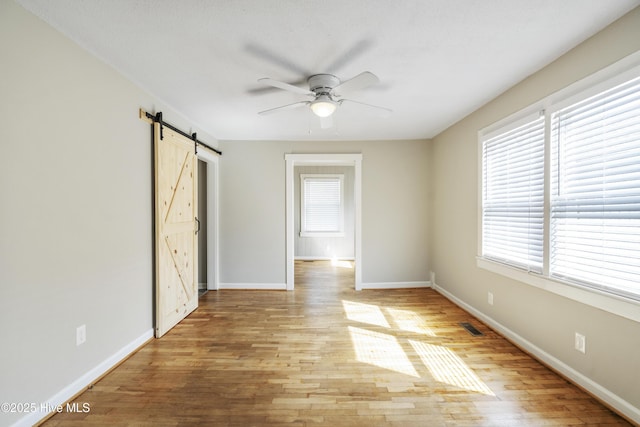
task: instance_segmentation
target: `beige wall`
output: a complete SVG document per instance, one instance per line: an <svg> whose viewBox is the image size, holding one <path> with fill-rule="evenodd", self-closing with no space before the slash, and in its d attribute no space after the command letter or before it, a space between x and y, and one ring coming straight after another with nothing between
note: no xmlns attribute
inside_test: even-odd
<svg viewBox="0 0 640 427"><path fill-rule="evenodd" d="M430 180L432 184L430 242L430 261L438 286L494 321L504 326L560 362L603 387L635 407L636 414L640 414L640 324L604 311L507 278L476 267L478 224L477 209L479 184L478 179L478 152L477 131L595 72L640 49L640 9L636 9L612 25L439 135L433 140L430 167ZM579 331L587 336L587 354L583 355L572 348L575 331ZM487 302L487 291L494 292L495 303L491 307Z"/></svg>
<svg viewBox="0 0 640 427"><path fill-rule="evenodd" d="M168 121L189 129L189 124L161 103L12 1L0 1L0 225L0 402L46 402L88 372L152 329L152 151L150 126L138 119L138 108L163 110ZM76 327L86 324L87 342L76 347ZM12 425L21 414L0 414L0 425ZM198 130L198 135L212 144L216 142Z"/></svg>
<svg viewBox="0 0 640 427"><path fill-rule="evenodd" d="M410 141L291 142L269 141L222 141L221 145L224 155L220 163L220 259L222 283L251 283L284 284L286 263L285 250L285 153L362 153L362 240L363 252L362 279L364 283L428 281L429 259L427 251L428 179L428 140Z"/></svg>

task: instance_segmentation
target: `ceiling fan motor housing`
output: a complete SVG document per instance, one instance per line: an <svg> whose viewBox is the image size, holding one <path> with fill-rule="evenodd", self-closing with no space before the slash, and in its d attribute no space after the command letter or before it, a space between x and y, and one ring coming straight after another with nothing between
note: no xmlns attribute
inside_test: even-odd
<svg viewBox="0 0 640 427"><path fill-rule="evenodd" d="M329 94L331 90L340 84L340 79L333 75L329 74L317 74L309 77L308 82L310 90L314 92L316 95L325 94Z"/></svg>

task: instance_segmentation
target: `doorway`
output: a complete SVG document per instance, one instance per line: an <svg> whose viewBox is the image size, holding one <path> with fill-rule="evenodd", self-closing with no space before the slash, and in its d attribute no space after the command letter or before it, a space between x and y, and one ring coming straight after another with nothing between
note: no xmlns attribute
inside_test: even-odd
<svg viewBox="0 0 640 427"><path fill-rule="evenodd" d="M207 217L207 162L198 159L198 200L197 207L198 229L197 240L198 238L198 294L200 298L208 291L207 286L207 228L208 224Z"/></svg>
<svg viewBox="0 0 640 427"><path fill-rule="evenodd" d="M287 290L293 290L295 286L295 240L296 236L295 227L295 180L299 179L296 175L295 170L296 166L330 166L334 167L349 166L353 167L353 206L354 226L353 257L355 261L354 270L354 286L356 290L361 290L362 253L361 248L361 191L362 183L361 174L362 154L285 154L286 168L286 275Z"/></svg>
<svg viewBox="0 0 640 427"><path fill-rule="evenodd" d="M199 185L206 188L198 194L199 203L205 207L198 208L201 222L200 229L199 250L204 249L205 254L201 256L199 266L204 266L199 269L198 275L199 283L199 290L219 290L219 246L218 242L219 206L219 155L203 147L199 147L196 154L200 168L204 169L204 173L199 173Z"/></svg>

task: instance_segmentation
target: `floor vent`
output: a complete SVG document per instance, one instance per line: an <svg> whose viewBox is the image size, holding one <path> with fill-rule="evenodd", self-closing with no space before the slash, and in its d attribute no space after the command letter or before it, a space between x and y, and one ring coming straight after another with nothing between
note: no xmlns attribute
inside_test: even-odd
<svg viewBox="0 0 640 427"><path fill-rule="evenodd" d="M481 332L468 322L463 322L459 324L473 336L481 336L484 334Z"/></svg>

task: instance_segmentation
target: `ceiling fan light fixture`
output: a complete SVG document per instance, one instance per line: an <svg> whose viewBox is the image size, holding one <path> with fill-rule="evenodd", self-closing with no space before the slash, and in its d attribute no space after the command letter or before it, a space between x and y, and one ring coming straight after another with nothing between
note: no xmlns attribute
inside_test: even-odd
<svg viewBox="0 0 640 427"><path fill-rule="evenodd" d="M328 117L332 115L335 111L337 107L338 103L330 98L328 95L319 95L315 100L311 102L310 107L312 111L316 116L321 117Z"/></svg>

